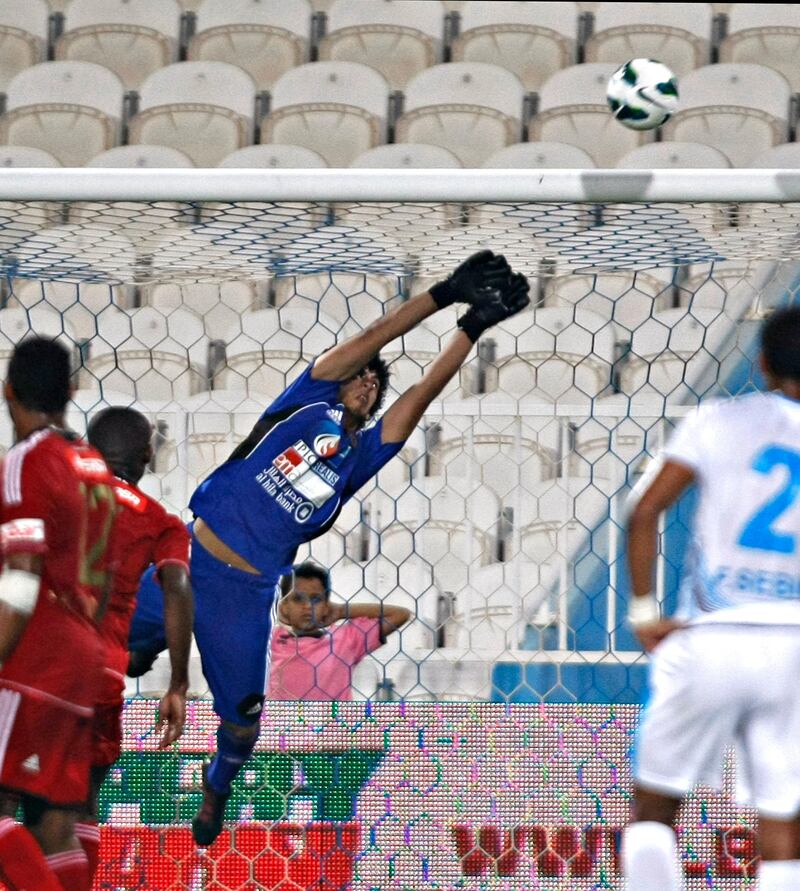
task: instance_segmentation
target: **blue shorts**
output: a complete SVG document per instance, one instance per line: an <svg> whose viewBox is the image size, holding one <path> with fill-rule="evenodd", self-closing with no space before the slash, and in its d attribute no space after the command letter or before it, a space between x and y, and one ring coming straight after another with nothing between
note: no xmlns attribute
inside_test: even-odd
<svg viewBox="0 0 800 891"><path fill-rule="evenodd" d="M130 629L128 650L156 655L167 649L167 644L164 627L163 600L163 592L155 577L155 567L151 567L142 577L137 595L137 602Z"/></svg>
<svg viewBox="0 0 800 891"><path fill-rule="evenodd" d="M222 719L244 727L259 721L266 688L269 644L278 597L279 573L257 576L229 566L211 555L193 535L191 553L191 575L195 604L194 632L201 658L203 671L214 698L214 709Z"/></svg>

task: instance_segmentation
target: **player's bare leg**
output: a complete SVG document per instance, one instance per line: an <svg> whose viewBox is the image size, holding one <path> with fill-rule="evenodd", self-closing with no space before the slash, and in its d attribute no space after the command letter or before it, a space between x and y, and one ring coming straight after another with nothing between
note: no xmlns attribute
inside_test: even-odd
<svg viewBox="0 0 800 891"><path fill-rule="evenodd" d="M759 820L759 847L762 860L759 870L759 891L791 891L800 887L800 820L778 820L760 815Z"/></svg>
<svg viewBox="0 0 800 891"><path fill-rule="evenodd" d="M676 837L672 827L682 800L636 786L633 809L633 822L624 830L622 850L623 873L627 881L627 891L680 891L683 887Z"/></svg>

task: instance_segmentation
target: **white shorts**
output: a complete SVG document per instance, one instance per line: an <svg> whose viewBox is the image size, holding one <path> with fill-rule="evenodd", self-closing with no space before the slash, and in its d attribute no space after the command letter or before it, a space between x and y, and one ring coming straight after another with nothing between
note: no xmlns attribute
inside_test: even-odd
<svg viewBox="0 0 800 891"><path fill-rule="evenodd" d="M633 759L633 776L642 787L680 798L699 783L721 788L725 750L735 746L738 788L748 790L743 804L754 805L764 816L788 820L800 814L800 629L796 626L706 624L674 632L651 654L650 699L642 714Z"/></svg>

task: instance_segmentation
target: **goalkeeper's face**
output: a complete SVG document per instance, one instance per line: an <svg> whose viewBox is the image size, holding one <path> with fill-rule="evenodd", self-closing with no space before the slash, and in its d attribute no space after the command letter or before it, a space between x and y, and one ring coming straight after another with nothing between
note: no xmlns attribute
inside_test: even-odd
<svg viewBox="0 0 800 891"><path fill-rule="evenodd" d="M371 417L373 409L379 396L379 380L376 373L365 368L353 377L341 385L339 396L340 401L350 415L358 421L360 427Z"/></svg>

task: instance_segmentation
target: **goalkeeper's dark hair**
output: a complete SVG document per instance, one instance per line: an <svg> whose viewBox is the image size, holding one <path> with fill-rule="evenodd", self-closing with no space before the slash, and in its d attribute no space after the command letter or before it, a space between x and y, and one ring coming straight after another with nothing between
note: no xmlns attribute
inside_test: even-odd
<svg viewBox="0 0 800 891"><path fill-rule="evenodd" d="M367 362L364 368L375 373L378 380L378 395L370 413L370 417L374 417L383 405L388 388L391 373L387 364L378 353L374 357Z"/></svg>
<svg viewBox="0 0 800 891"><path fill-rule="evenodd" d="M765 363L768 369L776 378L800 381L800 305L777 309L771 313L764 323L761 330L761 347Z"/></svg>
<svg viewBox="0 0 800 891"><path fill-rule="evenodd" d="M138 483L144 473L151 454L152 427L149 420L141 413L129 407L114 406L102 410L93 417L88 427L87 436L89 443L99 450L115 475L133 484Z"/></svg>
<svg viewBox="0 0 800 891"><path fill-rule="evenodd" d="M19 404L27 409L49 414L59 414L64 411L71 397L71 355L67 348L55 340L41 337L30 337L17 344L10 360L7 373L7 380Z"/></svg>
<svg viewBox="0 0 800 891"><path fill-rule="evenodd" d="M281 596L284 597L290 593L293 588L294 578L317 579L322 585L326 595L330 593L330 572L317 563L309 560L293 566L292 574L283 576L281 580Z"/></svg>

